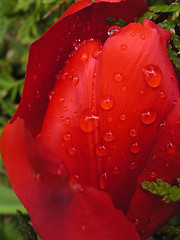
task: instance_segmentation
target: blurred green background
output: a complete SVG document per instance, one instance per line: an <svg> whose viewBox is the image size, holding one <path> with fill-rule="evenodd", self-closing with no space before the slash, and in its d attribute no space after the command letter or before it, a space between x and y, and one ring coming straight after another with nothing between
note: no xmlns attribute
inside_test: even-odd
<svg viewBox="0 0 180 240"><path fill-rule="evenodd" d="M72 4L73 0L0 0L0 136L4 126L10 119L14 113L20 101L23 87L24 79L28 57L28 53L30 44L37 39L51 27L59 18L66 9ZM180 61L179 57L180 49L180 42L179 35L180 21L179 17L180 11L180 6L179 1L163 0L147 0L148 5L152 7L150 12L146 13L145 17L153 20L161 26L168 29L173 35L172 39L168 46L169 55L178 74L180 68ZM23 213L27 212L25 210L14 194L10 187L9 181L1 159L0 160L0 240L11 240L36 239L34 238L26 238L17 233L19 222L16 215L16 209L20 209ZM152 239L180 239L179 233L175 234L174 231L170 236L161 232L156 234ZM172 221L173 221L172 225L178 225L180 221L179 213ZM142 22L142 18L138 21Z"/></svg>

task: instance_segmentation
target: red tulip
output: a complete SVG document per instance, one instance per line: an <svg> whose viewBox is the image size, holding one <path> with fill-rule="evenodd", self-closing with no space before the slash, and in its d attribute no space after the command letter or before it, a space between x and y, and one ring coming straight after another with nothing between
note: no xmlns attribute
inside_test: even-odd
<svg viewBox="0 0 180 240"><path fill-rule="evenodd" d="M160 198L141 189L141 181L161 178L167 182L172 183L179 176L180 166L180 109L179 90L175 74L167 53L166 45L171 35L168 31L164 30L147 20L143 24L131 23L124 28L112 27L108 38L107 31L109 26L105 20L109 17L120 17L129 22L147 10L146 4L141 0L136 1L127 0L118 2L114 1L106 2L97 1L93 3L89 1L78 2L72 5L52 28L31 46L22 100L10 123L5 127L1 139L1 152L13 189L30 214L34 228L43 240L75 240L132 240L139 239L131 220L142 239L150 235L165 222L179 207L177 203L164 204Z"/></svg>

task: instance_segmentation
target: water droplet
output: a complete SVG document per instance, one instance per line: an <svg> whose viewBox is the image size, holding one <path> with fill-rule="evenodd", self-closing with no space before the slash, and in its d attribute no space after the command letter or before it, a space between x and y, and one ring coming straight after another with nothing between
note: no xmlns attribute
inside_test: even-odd
<svg viewBox="0 0 180 240"><path fill-rule="evenodd" d="M116 82L120 82L123 81L123 76L119 73L115 73L113 76L113 77Z"/></svg>
<svg viewBox="0 0 180 240"><path fill-rule="evenodd" d="M69 117L68 116L65 120L66 125L70 125L71 121Z"/></svg>
<svg viewBox="0 0 180 240"><path fill-rule="evenodd" d="M70 133L66 133L63 137L64 140L66 141L70 141L71 139L71 134Z"/></svg>
<svg viewBox="0 0 180 240"><path fill-rule="evenodd" d="M140 116L140 118L141 122L147 125L151 124L155 121L156 117L156 112L152 110L148 110L150 109L143 111Z"/></svg>
<svg viewBox="0 0 180 240"><path fill-rule="evenodd" d="M76 112L73 113L74 118L76 118L78 115L78 113Z"/></svg>
<svg viewBox="0 0 180 240"><path fill-rule="evenodd" d="M129 134L132 138L133 137L137 136L137 130L134 128L133 128L129 130Z"/></svg>
<svg viewBox="0 0 180 240"><path fill-rule="evenodd" d="M131 32L131 36L135 36L136 34L133 32Z"/></svg>
<svg viewBox="0 0 180 240"><path fill-rule="evenodd" d="M120 30L120 27L116 25L114 25L110 27L109 26L108 33L109 36L114 36L118 34Z"/></svg>
<svg viewBox="0 0 180 240"><path fill-rule="evenodd" d="M140 36L142 40L145 40L145 36L146 35L142 34Z"/></svg>
<svg viewBox="0 0 180 240"><path fill-rule="evenodd" d="M123 44L122 46L121 44L121 49L124 50L128 49L127 48L127 45Z"/></svg>
<svg viewBox="0 0 180 240"><path fill-rule="evenodd" d="M70 182L74 183L78 183L79 181L79 175L75 174L73 175L71 175L70 178Z"/></svg>
<svg viewBox="0 0 180 240"><path fill-rule="evenodd" d="M124 86L120 89L124 92L128 91L127 90L127 87L125 86Z"/></svg>
<svg viewBox="0 0 180 240"><path fill-rule="evenodd" d="M64 121L64 117L61 116L59 119L60 122L63 122Z"/></svg>
<svg viewBox="0 0 180 240"><path fill-rule="evenodd" d="M40 181L41 183L42 174L38 171L34 170L36 171L33 171L33 177L35 181L39 183Z"/></svg>
<svg viewBox="0 0 180 240"><path fill-rule="evenodd" d="M175 75L171 75L171 78L172 82L176 82L177 80Z"/></svg>
<svg viewBox="0 0 180 240"><path fill-rule="evenodd" d="M164 120L160 123L160 127L164 127L166 124L166 120Z"/></svg>
<svg viewBox="0 0 180 240"><path fill-rule="evenodd" d="M116 175L118 175L120 172L120 170L118 166L115 166L113 169L113 173Z"/></svg>
<svg viewBox="0 0 180 240"><path fill-rule="evenodd" d="M154 154L153 153L151 158L154 160L156 159L156 155Z"/></svg>
<svg viewBox="0 0 180 240"><path fill-rule="evenodd" d="M144 90L142 89L140 89L140 94L143 95L144 94Z"/></svg>
<svg viewBox="0 0 180 240"><path fill-rule="evenodd" d="M37 73L36 75L35 73L33 76L33 79L35 79L35 81L38 77Z"/></svg>
<svg viewBox="0 0 180 240"><path fill-rule="evenodd" d="M96 59L98 59L102 51L101 49L96 49L92 52L92 56Z"/></svg>
<svg viewBox="0 0 180 240"><path fill-rule="evenodd" d="M114 102L113 98L109 96L106 96L102 98L100 104L103 109L108 110L112 108L114 104Z"/></svg>
<svg viewBox="0 0 180 240"><path fill-rule="evenodd" d="M155 178L157 175L157 173L153 171L150 172L150 177L153 178Z"/></svg>
<svg viewBox="0 0 180 240"><path fill-rule="evenodd" d="M104 131L103 138L104 140L108 142L110 142L114 140L115 138L115 134L110 130L105 132Z"/></svg>
<svg viewBox="0 0 180 240"><path fill-rule="evenodd" d="M69 155L74 156L76 151L74 147L73 146L69 146L71 147L68 147L68 151Z"/></svg>
<svg viewBox="0 0 180 240"><path fill-rule="evenodd" d="M51 138L52 137L52 133L48 133L48 138Z"/></svg>
<svg viewBox="0 0 180 240"><path fill-rule="evenodd" d="M73 84L76 85L77 85L79 81L79 77L77 76L73 76L72 79Z"/></svg>
<svg viewBox="0 0 180 240"><path fill-rule="evenodd" d="M50 90L52 91L49 91L48 96L49 101L51 101L54 94L54 90Z"/></svg>
<svg viewBox="0 0 180 240"><path fill-rule="evenodd" d="M140 149L140 147L138 143L139 142L135 142L131 143L130 147L130 151L135 154L139 153Z"/></svg>
<svg viewBox="0 0 180 240"><path fill-rule="evenodd" d="M41 137L41 133L40 133L36 135L36 139L39 140Z"/></svg>
<svg viewBox="0 0 180 240"><path fill-rule="evenodd" d="M134 161L130 161L132 162L129 162L128 167L130 170L134 170L137 169L138 166L137 163L134 162Z"/></svg>
<svg viewBox="0 0 180 240"><path fill-rule="evenodd" d="M84 110L80 116L79 123L80 128L85 132L89 133L94 131L99 125L99 117L95 115L93 111L91 109L87 109L85 110Z"/></svg>
<svg viewBox="0 0 180 240"><path fill-rule="evenodd" d="M164 91L160 91L159 94L159 95L161 98L165 98L166 96L165 92Z"/></svg>
<svg viewBox="0 0 180 240"><path fill-rule="evenodd" d="M64 98L63 97L59 99L59 102L62 103L64 102Z"/></svg>
<svg viewBox="0 0 180 240"><path fill-rule="evenodd" d="M39 99L40 97L40 92L37 90L35 94L36 99Z"/></svg>
<svg viewBox="0 0 180 240"><path fill-rule="evenodd" d="M101 189L105 189L106 188L106 184L107 174L105 173L100 173L99 176L99 185Z"/></svg>
<svg viewBox="0 0 180 240"><path fill-rule="evenodd" d="M113 119L112 121L112 117L108 117L107 121L109 122L107 123L112 123Z"/></svg>
<svg viewBox="0 0 180 240"><path fill-rule="evenodd" d="M121 114L120 116L120 120L124 121L125 119L126 121L127 116L125 114Z"/></svg>
<svg viewBox="0 0 180 240"><path fill-rule="evenodd" d="M172 154L176 152L176 146L171 142L169 142L166 146L166 150L168 154Z"/></svg>
<svg viewBox="0 0 180 240"><path fill-rule="evenodd" d="M138 218L134 218L132 221L133 224L136 225L139 223L139 219Z"/></svg>
<svg viewBox="0 0 180 240"><path fill-rule="evenodd" d="M180 125L180 120L177 120L176 122L179 127Z"/></svg>
<svg viewBox="0 0 180 240"><path fill-rule="evenodd" d="M63 146L65 145L63 141L60 145L60 147L65 147Z"/></svg>
<svg viewBox="0 0 180 240"><path fill-rule="evenodd" d="M68 107L66 105L64 108L64 111L68 111Z"/></svg>
<svg viewBox="0 0 180 240"><path fill-rule="evenodd" d="M32 105L30 104L28 104L27 108L29 109L27 110L31 112L32 110Z"/></svg>
<svg viewBox="0 0 180 240"><path fill-rule="evenodd" d="M60 55L59 55L56 57L56 61L59 62L60 60Z"/></svg>
<svg viewBox="0 0 180 240"><path fill-rule="evenodd" d="M81 56L81 60L82 62L86 62L87 61L89 57L87 53L83 53Z"/></svg>
<svg viewBox="0 0 180 240"><path fill-rule="evenodd" d="M146 82L150 87L155 88L159 86L161 84L162 80L162 73L160 69L155 65L149 65L145 67L142 70L143 75Z"/></svg>
<svg viewBox="0 0 180 240"><path fill-rule="evenodd" d="M97 156L102 157L106 156L108 152L107 148L103 145L97 145L96 148L96 152Z"/></svg>

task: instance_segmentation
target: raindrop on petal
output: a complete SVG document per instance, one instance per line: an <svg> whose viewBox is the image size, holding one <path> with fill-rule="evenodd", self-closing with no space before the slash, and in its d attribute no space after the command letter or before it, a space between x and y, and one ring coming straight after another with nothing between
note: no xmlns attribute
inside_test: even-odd
<svg viewBox="0 0 180 240"><path fill-rule="evenodd" d="M166 150L168 154L172 154L176 152L176 146L171 142L169 142L166 146Z"/></svg>
<svg viewBox="0 0 180 240"><path fill-rule="evenodd" d="M90 133L88 132L93 132L99 125L99 117L95 115L95 113L90 109L85 109L80 116L79 123L80 128L85 132Z"/></svg>
<svg viewBox="0 0 180 240"><path fill-rule="evenodd" d="M104 140L108 142L110 142L114 140L115 138L115 134L110 130L105 132L104 131L103 138Z"/></svg>
<svg viewBox="0 0 180 240"><path fill-rule="evenodd" d="M149 65L145 67L142 70L143 75L146 82L150 87L155 88L159 86L161 84L163 76L162 77L162 73L159 67L155 65Z"/></svg>
<svg viewBox="0 0 180 240"><path fill-rule="evenodd" d="M100 173L99 176L99 185L102 190L106 188L106 184L107 174L105 173Z"/></svg>
<svg viewBox="0 0 180 240"><path fill-rule="evenodd" d="M141 122L147 125L154 123L156 119L156 112L153 110L148 109L148 110L143 111L140 115L140 118Z"/></svg>
<svg viewBox="0 0 180 240"><path fill-rule="evenodd" d="M112 25L114 26L109 27L108 31L108 35L112 37L113 36L117 35L119 33L120 29L120 27L116 25Z"/></svg>
<svg viewBox="0 0 180 240"><path fill-rule="evenodd" d="M100 104L103 109L108 110L112 108L114 104L114 102L113 98L109 96L106 96L102 98Z"/></svg>
<svg viewBox="0 0 180 240"><path fill-rule="evenodd" d="M68 147L68 151L69 155L74 156L76 151L74 147L73 146L69 146L71 147Z"/></svg>
<svg viewBox="0 0 180 240"><path fill-rule="evenodd" d="M113 76L113 77L116 82L120 82L123 81L123 76L119 73L115 73Z"/></svg>
<svg viewBox="0 0 180 240"><path fill-rule="evenodd" d="M131 143L130 147L130 151L135 154L139 153L140 149L140 147L138 143L139 142L135 142Z"/></svg>
<svg viewBox="0 0 180 240"><path fill-rule="evenodd" d="M96 148L96 152L97 156L102 157L106 156L108 152L107 148L103 145L97 145Z"/></svg>

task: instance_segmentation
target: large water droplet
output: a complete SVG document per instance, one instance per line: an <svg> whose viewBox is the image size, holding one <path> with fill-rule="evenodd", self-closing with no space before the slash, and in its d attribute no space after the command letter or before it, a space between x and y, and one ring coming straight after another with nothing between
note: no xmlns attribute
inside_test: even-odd
<svg viewBox="0 0 180 240"><path fill-rule="evenodd" d="M151 124L155 121L156 117L156 112L152 110L148 109L149 110L146 110L141 113L140 118L141 122L147 125Z"/></svg>
<svg viewBox="0 0 180 240"><path fill-rule="evenodd" d="M83 53L81 56L81 60L82 62L86 62L88 59L89 58L88 53Z"/></svg>
<svg viewBox="0 0 180 240"><path fill-rule="evenodd" d="M134 128L133 128L129 130L129 134L132 138L133 137L137 136L137 130Z"/></svg>
<svg viewBox="0 0 180 240"><path fill-rule="evenodd" d="M176 152L176 146L171 142L169 142L166 146L166 150L168 154L172 154Z"/></svg>
<svg viewBox="0 0 180 240"><path fill-rule="evenodd" d="M66 133L65 135L64 133L63 139L66 141L70 141L71 139L71 134L70 133Z"/></svg>
<svg viewBox="0 0 180 240"><path fill-rule="evenodd" d="M73 84L76 85L77 85L79 81L79 77L77 76L73 76L72 79Z"/></svg>
<svg viewBox="0 0 180 240"><path fill-rule="evenodd" d="M126 121L127 116L125 114L121 114L120 116L120 120L124 121L125 119Z"/></svg>
<svg viewBox="0 0 180 240"><path fill-rule="evenodd" d="M123 76L118 72L119 73L115 73L113 76L114 80L117 82L119 82L123 81Z"/></svg>
<svg viewBox="0 0 180 240"><path fill-rule="evenodd" d="M70 125L71 121L69 117L68 116L65 120L66 125Z"/></svg>
<svg viewBox="0 0 180 240"><path fill-rule="evenodd" d="M90 133L88 132L93 132L99 125L99 117L95 115L95 114L91 109L88 109L84 110L80 116L79 123L80 128L85 132Z"/></svg>
<svg viewBox="0 0 180 240"><path fill-rule="evenodd" d="M121 48L123 51L127 49L127 45L123 44L122 43Z"/></svg>
<svg viewBox="0 0 180 240"><path fill-rule="evenodd" d="M139 153L140 149L140 147L138 143L139 142L135 142L131 143L130 147L130 151L135 154Z"/></svg>
<svg viewBox="0 0 180 240"><path fill-rule="evenodd" d="M109 36L114 36L118 34L120 30L120 27L116 25L114 25L110 27L109 26L108 33Z"/></svg>
<svg viewBox="0 0 180 240"><path fill-rule="evenodd" d="M106 156L108 152L107 148L103 145L97 145L96 148L96 152L97 156L102 157Z"/></svg>
<svg viewBox="0 0 180 240"><path fill-rule="evenodd" d="M103 109L108 110L112 108L114 104L114 102L113 98L109 96L106 96L102 98L100 104Z"/></svg>
<svg viewBox="0 0 180 240"><path fill-rule="evenodd" d="M158 66L154 65L149 65L145 67L142 70L143 75L145 80L150 87L155 88L159 86L161 84L162 80L162 73Z"/></svg>
<svg viewBox="0 0 180 240"><path fill-rule="evenodd" d="M71 147L68 147L68 151L69 155L74 156L76 151L74 147L73 146L69 146Z"/></svg>
<svg viewBox="0 0 180 240"><path fill-rule="evenodd" d="M104 131L103 138L104 140L108 142L110 142L114 140L115 138L115 134L110 130L105 132Z"/></svg>
<svg viewBox="0 0 180 240"><path fill-rule="evenodd" d="M102 190L106 188L106 184L107 174L105 173L100 173L99 176L99 185Z"/></svg>
<svg viewBox="0 0 180 240"><path fill-rule="evenodd" d="M137 169L138 166L136 162L132 161L130 163L129 161L128 168L131 170L133 170Z"/></svg>

